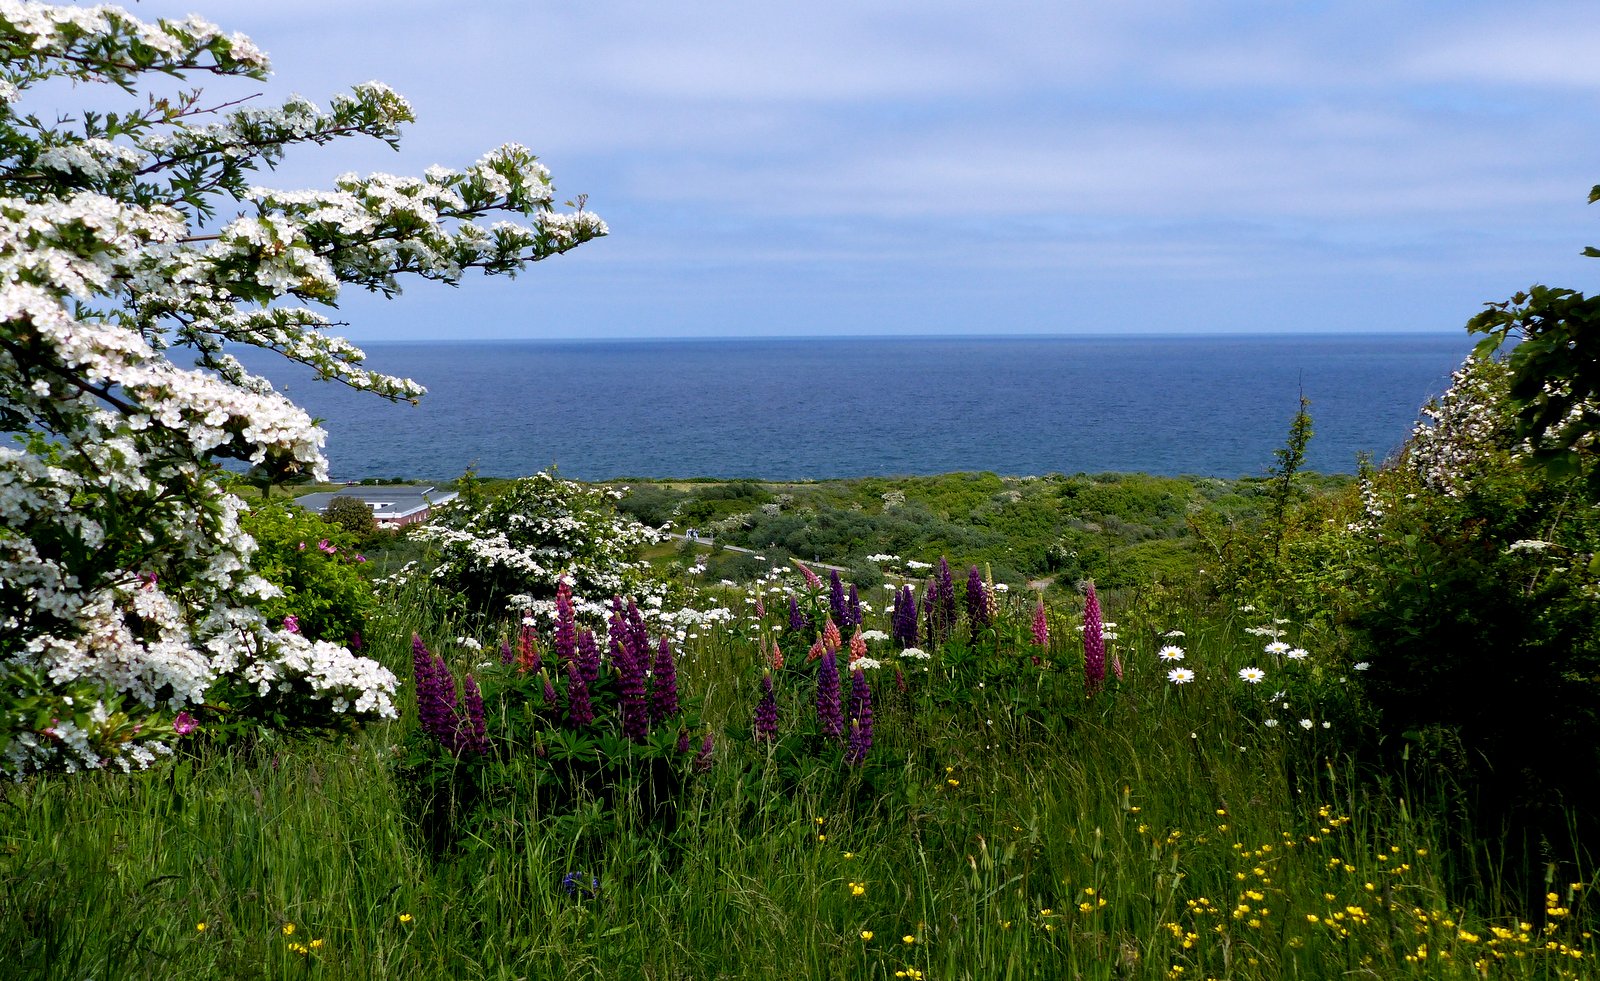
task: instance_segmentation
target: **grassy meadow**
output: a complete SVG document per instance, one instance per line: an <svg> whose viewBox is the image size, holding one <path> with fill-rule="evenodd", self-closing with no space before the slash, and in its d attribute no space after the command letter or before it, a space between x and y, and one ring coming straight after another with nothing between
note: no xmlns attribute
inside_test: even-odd
<svg viewBox="0 0 1600 981"><path fill-rule="evenodd" d="M1054 567L1015 568L1013 575L1052 574L1042 645L1033 625L1041 594L1015 581L907 653L891 641L894 586L926 580L919 565L880 552L860 600L874 740L859 763L817 729L818 662L806 657L816 631L789 631L789 595L823 608L830 598L789 566L742 581L713 579L710 551L661 547L654 575L673 579L664 623L693 730L632 744L609 731L607 675L595 687L598 736L575 736L520 663L517 622L471 608L427 578L381 588L365 626L366 649L403 678L403 718L336 737L253 734L193 739L177 760L140 773L35 778L5 787L0 802L0 941L7 978L927 978L1595 978L1582 847L1501 848L1500 829L1477 826L1459 773L1383 739L1364 691L1362 652L1335 618L1285 617L1200 572L1212 533L1250 511L1202 515L1187 502L1155 505L1124 487L1124 498L1195 519L1167 526L1191 573L1104 591L1105 681L1085 678L1085 597ZM483 689L491 750L482 756L444 752L418 734L413 637ZM764 740L753 722L769 669L778 731ZM1309 514L1352 505L1336 486L1303 505ZM1117 520L1134 541L1154 541L1133 513ZM1078 514L1078 532L1102 534L1111 521ZM531 643L550 659L560 640L542 629Z"/></svg>

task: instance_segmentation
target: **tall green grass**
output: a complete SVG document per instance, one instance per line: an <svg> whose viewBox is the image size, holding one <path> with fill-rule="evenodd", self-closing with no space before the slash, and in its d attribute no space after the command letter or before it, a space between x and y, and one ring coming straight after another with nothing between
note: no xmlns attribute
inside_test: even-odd
<svg viewBox="0 0 1600 981"><path fill-rule="evenodd" d="M8 787L0 811L0 945L7 978L92 978L1066 978L1593 977L1594 946L1586 933L1582 883L1550 882L1550 900L1529 909L1458 874L1451 816L1418 808L1400 784L1364 770L1340 746L1340 729L1263 724L1282 666L1261 687L1241 683L1236 671L1261 659L1261 638L1241 632L1261 617L1194 614L1168 597L1145 597L1116 612L1125 679L1095 696L1021 710L1014 691L968 692L955 702L931 697L952 682L936 657L919 693L898 698L886 668L877 675L879 738L868 768L789 770L746 734L755 700L758 654L730 630L708 630L685 647L679 677L721 736L712 773L690 784L670 838L625 813L506 811L436 858L411 828L390 762L410 719L339 742L307 741L202 750L150 772L38 779ZM369 634L376 653L405 675L412 630L439 637L462 630L433 599L417 591ZM1153 654L1165 631L1182 628L1194 684L1172 685ZM1077 671L1070 618L1060 615L1042 673ZM1338 693L1342 666L1317 654L1308 692ZM569 872L600 883L592 896L562 888ZM786 710L800 712L806 692L786 691ZM1029 656L1003 644L1000 657Z"/></svg>

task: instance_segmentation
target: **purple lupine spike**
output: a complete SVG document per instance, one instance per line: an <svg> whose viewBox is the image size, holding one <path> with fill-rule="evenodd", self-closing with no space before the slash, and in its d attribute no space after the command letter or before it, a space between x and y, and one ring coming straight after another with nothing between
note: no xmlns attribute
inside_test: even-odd
<svg viewBox="0 0 1600 981"><path fill-rule="evenodd" d="M642 614L635 602L630 598L627 605L628 623L629 655L643 664L647 664L650 656L650 646L649 633Z"/></svg>
<svg viewBox="0 0 1600 981"><path fill-rule="evenodd" d="M593 633L587 629L581 629L577 636L577 662L587 684L592 686L598 678L601 668L601 660L596 639Z"/></svg>
<svg viewBox="0 0 1600 981"><path fill-rule="evenodd" d="M465 715L458 722L456 730L456 743L458 752L465 751L481 756L487 754L489 745L486 728L485 708L481 692L473 676L468 674L463 682Z"/></svg>
<svg viewBox="0 0 1600 981"><path fill-rule="evenodd" d="M926 622L925 630L927 639L930 646L937 644L940 637L940 632L938 611L939 607L938 591L936 581L930 578L927 584L923 602L923 611Z"/></svg>
<svg viewBox="0 0 1600 981"><path fill-rule="evenodd" d="M567 676L568 723L574 729L588 725L594 718L594 711L587 684L583 680L582 673L574 662L568 661L565 665Z"/></svg>
<svg viewBox="0 0 1600 981"><path fill-rule="evenodd" d="M543 694L547 705L552 709L559 709L559 697L545 669L541 668L539 673L543 684Z"/></svg>
<svg viewBox="0 0 1600 981"><path fill-rule="evenodd" d="M509 666L515 662L515 653L509 641L502 640L500 655L502 665Z"/></svg>
<svg viewBox="0 0 1600 981"><path fill-rule="evenodd" d="M817 716L820 730L824 736L833 739L839 738L844 730L841 709L841 685L834 651L825 649L820 658L820 666L817 677L816 698Z"/></svg>
<svg viewBox="0 0 1600 981"><path fill-rule="evenodd" d="M1106 671L1102 615L1093 582L1086 583L1086 597L1083 618L1083 631L1085 687L1089 695L1097 692L1104 683Z"/></svg>
<svg viewBox="0 0 1600 981"><path fill-rule="evenodd" d="M704 736L699 750L693 762L693 768L696 773L703 774L708 773L712 767L714 743L713 734L708 730Z"/></svg>
<svg viewBox="0 0 1600 981"><path fill-rule="evenodd" d="M861 604L856 584L850 584L846 604L846 610L850 626L860 626L862 622Z"/></svg>
<svg viewBox="0 0 1600 981"><path fill-rule="evenodd" d="M917 603L914 591L910 585L905 585L896 595L893 623L894 642L903 649L916 646L919 629Z"/></svg>
<svg viewBox="0 0 1600 981"><path fill-rule="evenodd" d="M614 598L612 613L608 621L608 651L612 665L619 673L628 660L629 652L629 632L624 612L622 611L620 598Z"/></svg>
<svg viewBox="0 0 1600 981"><path fill-rule="evenodd" d="M871 690L862 669L858 668L852 672L852 684L850 702L850 735L845 760L852 765L861 765L873 743L873 715Z"/></svg>
<svg viewBox="0 0 1600 981"><path fill-rule="evenodd" d="M689 752L691 748L691 735L687 728L684 728L679 730L678 740L676 744L676 751L680 754L685 754Z"/></svg>
<svg viewBox="0 0 1600 981"><path fill-rule="evenodd" d="M756 742L770 742L775 739L778 726L778 709L770 670L764 673L761 683L761 695L755 713L754 728Z"/></svg>
<svg viewBox="0 0 1600 981"><path fill-rule="evenodd" d="M619 690L623 734L632 742L644 742L649 730L649 706L647 700L646 657L644 648L634 646L636 642L631 627L625 648L627 652L624 662L620 667Z"/></svg>
<svg viewBox="0 0 1600 981"><path fill-rule="evenodd" d="M448 727L448 716L442 713L443 705L440 682L435 673L435 660L418 634L413 636L413 669L418 721L423 732L436 739L442 739Z"/></svg>
<svg viewBox="0 0 1600 981"><path fill-rule="evenodd" d="M555 601L556 607L556 623L552 646L552 653L558 663L563 664L576 658L576 628L571 589L563 576L558 582Z"/></svg>
<svg viewBox="0 0 1600 981"><path fill-rule="evenodd" d="M957 616L957 603L951 570L945 557L941 556L938 567L938 574L936 578L939 608L938 612L941 640L953 629Z"/></svg>
<svg viewBox="0 0 1600 981"><path fill-rule="evenodd" d="M650 723L657 724L677 716L680 710L676 680L677 676L675 660L668 638L664 636L660 639L651 677Z"/></svg>
<svg viewBox="0 0 1600 981"><path fill-rule="evenodd" d="M974 632L987 628L990 622L988 595L979 567L972 565L967 579L965 600L968 619Z"/></svg>
<svg viewBox="0 0 1600 981"><path fill-rule="evenodd" d="M833 620L847 627L849 626L848 613L843 585L838 570L833 568L830 572L829 587L829 605Z"/></svg>
<svg viewBox="0 0 1600 981"><path fill-rule="evenodd" d="M1032 638L1035 645L1042 647L1048 647L1049 641L1048 618L1043 596L1041 595L1038 600L1034 613L1032 623Z"/></svg>
<svg viewBox="0 0 1600 981"><path fill-rule="evenodd" d="M908 687L904 674L898 664L895 668L895 681L898 690L903 693L907 691Z"/></svg>
<svg viewBox="0 0 1600 981"><path fill-rule="evenodd" d="M789 628L791 633L800 634L808 633L812 628L813 622L810 617L801 611L796 597L791 593L788 598L789 614Z"/></svg>

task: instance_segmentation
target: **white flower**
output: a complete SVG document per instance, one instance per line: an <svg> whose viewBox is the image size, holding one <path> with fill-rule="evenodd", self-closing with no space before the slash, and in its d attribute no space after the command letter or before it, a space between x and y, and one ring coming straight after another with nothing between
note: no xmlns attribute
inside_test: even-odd
<svg viewBox="0 0 1600 981"><path fill-rule="evenodd" d="M889 635L883 631L875 629L864 630L861 635L863 640L869 642L884 641L889 639Z"/></svg>
<svg viewBox="0 0 1600 981"><path fill-rule="evenodd" d="M1353 666L1353 670L1358 671L1367 671L1370 666L1369 662L1362 661L1354 664Z"/></svg>
<svg viewBox="0 0 1600 981"><path fill-rule="evenodd" d="M1309 652L1302 648L1294 648L1287 651L1286 656L1290 660L1298 661L1309 658Z"/></svg>
<svg viewBox="0 0 1600 981"><path fill-rule="evenodd" d="M931 656L928 652L916 647L905 648L900 654L900 657L921 660L928 660Z"/></svg>
<svg viewBox="0 0 1600 981"><path fill-rule="evenodd" d="M1174 684L1184 684L1192 682L1195 678L1195 674L1192 670L1180 667L1170 670L1167 675L1169 681Z"/></svg>
<svg viewBox="0 0 1600 981"><path fill-rule="evenodd" d="M1277 719L1273 718L1264 719L1264 725L1269 728L1273 728L1277 727L1279 723Z"/></svg>
<svg viewBox="0 0 1600 981"><path fill-rule="evenodd" d="M1178 638L1182 638L1186 636L1185 632L1181 630L1175 629L1166 632L1163 636L1170 639Z"/></svg>
<svg viewBox="0 0 1600 981"><path fill-rule="evenodd" d="M1238 672L1238 676L1247 683L1254 684L1259 684L1266 676L1264 671L1256 667L1247 667L1242 669Z"/></svg>
<svg viewBox="0 0 1600 981"><path fill-rule="evenodd" d="M1264 650L1266 653L1275 655L1283 654L1290 650L1290 645L1284 642L1275 640L1265 646Z"/></svg>
<svg viewBox="0 0 1600 981"><path fill-rule="evenodd" d="M1302 729L1311 730L1314 726L1314 722L1308 718L1303 718L1298 722Z"/></svg>
<svg viewBox="0 0 1600 981"><path fill-rule="evenodd" d="M1160 649L1157 653L1158 658L1163 661L1175 662L1185 659L1185 651L1180 647L1173 645L1168 645Z"/></svg>

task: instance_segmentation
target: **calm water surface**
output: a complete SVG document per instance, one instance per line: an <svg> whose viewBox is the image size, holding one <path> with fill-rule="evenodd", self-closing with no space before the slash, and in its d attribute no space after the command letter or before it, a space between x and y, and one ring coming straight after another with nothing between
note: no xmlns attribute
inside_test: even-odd
<svg viewBox="0 0 1600 981"><path fill-rule="evenodd" d="M1315 431L1307 466L1325 472L1354 472L1361 451L1381 459L1405 440L1422 402L1443 390L1472 342L1463 334L1418 336L1310 336L810 339L365 344L371 367L419 380L431 390L420 406L395 405L315 381L296 367L248 356L329 429L327 451L336 480L378 476L454 477L471 465L487 476L518 476L553 465L575 478L717 476L795 479L991 470L1004 474L1123 471L1232 477L1263 473L1285 435L1302 389L1310 399Z"/></svg>

